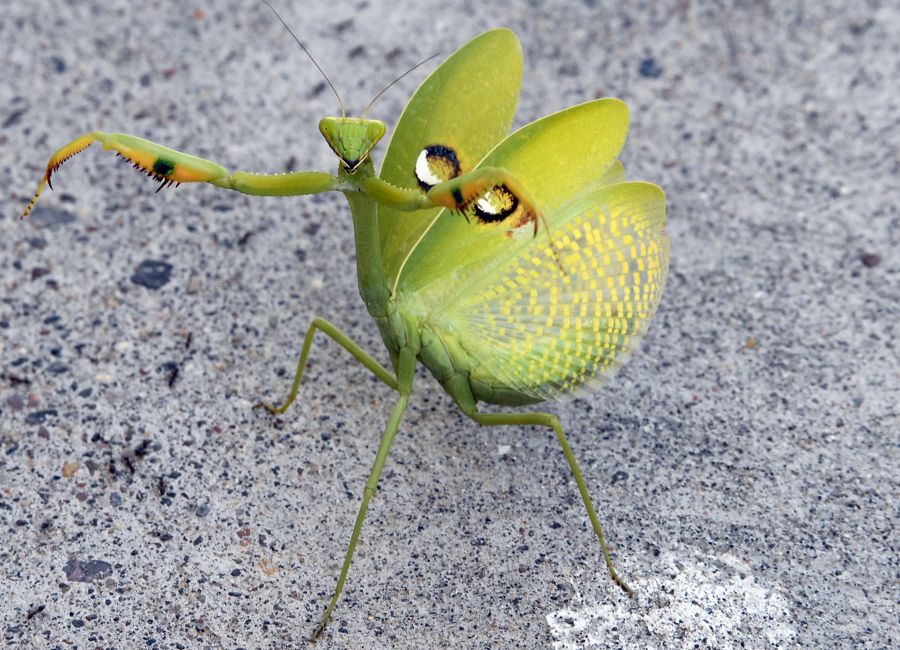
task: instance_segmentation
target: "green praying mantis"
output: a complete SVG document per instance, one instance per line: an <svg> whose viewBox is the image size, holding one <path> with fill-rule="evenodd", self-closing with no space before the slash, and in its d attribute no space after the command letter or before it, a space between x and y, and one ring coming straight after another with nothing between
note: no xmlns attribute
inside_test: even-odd
<svg viewBox="0 0 900 650"><path fill-rule="evenodd" d="M251 195L290 196L342 191L350 204L355 238L359 291L390 355L391 368L384 367L330 321L315 317L307 329L289 394L281 405L260 404L272 414L283 414L296 400L316 332L323 332L398 395L380 441L332 598L312 636L314 641L323 631L340 597L370 502L410 397L416 363L423 363L467 416L482 425L537 425L554 431L573 475L612 579L626 592L632 592L615 569L585 481L557 417L547 412L481 413L477 403L522 407L593 389L638 343L659 303L669 264L664 192L654 184L628 181L617 158L626 138L629 116L626 104L613 98L588 101L545 117L509 134L522 77L522 52L514 32L497 28L474 38L445 60L419 87L401 115L377 174L371 152L387 131L382 121L344 116L322 118L318 128L339 160L337 174L313 171L272 174L245 173L126 134L94 132L79 137L55 152L23 217L27 216L59 165L97 141L166 187L196 181Z"/></svg>

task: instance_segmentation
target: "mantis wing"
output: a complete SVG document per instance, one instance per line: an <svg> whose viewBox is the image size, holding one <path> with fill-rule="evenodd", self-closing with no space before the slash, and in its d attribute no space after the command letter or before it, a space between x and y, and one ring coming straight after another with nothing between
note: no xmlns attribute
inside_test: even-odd
<svg viewBox="0 0 900 650"><path fill-rule="evenodd" d="M537 400L556 398L590 385L620 363L625 352L634 347L659 302L668 267L669 245L665 231L665 198L661 189L649 183L621 182L623 171L616 159L627 134L628 110L621 101L605 99L575 106L532 123L507 137L481 164L509 169L531 194L551 233L533 234L532 224L517 225L514 213L500 223L467 223L456 215L438 214L403 268L398 281L399 298L410 312L437 332L441 339L454 342L468 359L459 363L468 368L476 399L495 401L491 396L511 392Z"/></svg>
<svg viewBox="0 0 900 650"><path fill-rule="evenodd" d="M425 147L439 145L453 150L459 162L459 174L471 171L478 163L510 130L521 84L523 62L520 44L515 34L508 29L495 29L476 37L444 61L422 84L408 103L397 124L386 153L380 175L383 180L402 188L418 188L415 172L417 160ZM405 258L439 209L409 213L378 206L379 232L387 282L392 287Z"/></svg>

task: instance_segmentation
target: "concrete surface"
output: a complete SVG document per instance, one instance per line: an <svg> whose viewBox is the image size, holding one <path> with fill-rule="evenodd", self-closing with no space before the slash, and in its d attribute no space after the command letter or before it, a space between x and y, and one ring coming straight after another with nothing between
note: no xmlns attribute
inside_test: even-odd
<svg viewBox="0 0 900 650"><path fill-rule="evenodd" d="M484 648L891 647L897 644L898 390L900 95L900 7L889 2L474 3L401 6L375 0L348 6L277 3L357 112L388 80L436 50L446 54L490 25L509 25L521 36L527 64L517 124L594 96L618 96L630 104L634 123L623 159L632 178L658 181L668 192L673 261L667 294L641 351L610 385L590 397L556 406L584 468L622 572L638 591L629 601L610 582L554 437L534 428L481 429L467 421L423 372L370 513L345 592L321 648ZM247 170L331 169L336 165L315 124L338 108L317 73L261 2L63 2L4 2L0 18L0 535L0 627L7 648L303 648L331 591L392 395L333 344L318 343L299 405L277 421L250 409L255 400L284 396L305 325L315 315L327 316L384 359L379 338L356 293L349 213L342 196L257 200L198 186L163 192L109 155L94 149L65 165L29 222L17 221L52 150L91 128L131 132ZM373 114L392 124L424 71L402 81L381 100Z"/></svg>

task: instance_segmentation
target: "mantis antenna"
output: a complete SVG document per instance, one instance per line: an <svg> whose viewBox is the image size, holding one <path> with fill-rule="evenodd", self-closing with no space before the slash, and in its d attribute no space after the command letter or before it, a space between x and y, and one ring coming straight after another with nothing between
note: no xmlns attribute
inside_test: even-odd
<svg viewBox="0 0 900 650"><path fill-rule="evenodd" d="M346 109L338 92L324 71L307 49L298 38L272 5L266 0L262 0L270 9L297 43L310 59L322 75L334 93L340 105L342 114L342 118L346 118Z"/></svg>
<svg viewBox="0 0 900 650"><path fill-rule="evenodd" d="M428 57L415 65L392 81L379 92L375 96L366 107L361 116L363 119L365 117L372 106L386 91L403 78L423 65L441 54L438 52Z"/></svg>

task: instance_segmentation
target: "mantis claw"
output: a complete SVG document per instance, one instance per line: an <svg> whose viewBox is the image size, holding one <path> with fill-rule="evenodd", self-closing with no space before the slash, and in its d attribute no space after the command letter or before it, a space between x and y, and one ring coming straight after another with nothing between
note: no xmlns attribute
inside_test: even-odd
<svg viewBox="0 0 900 650"><path fill-rule="evenodd" d="M52 189L51 176L60 166L74 156L88 148L94 141L98 142L106 149L114 150L118 156L131 163L134 168L159 182L160 186L156 191L166 187L184 182L214 182L229 178L229 172L223 167L213 162L174 150L137 137L119 133L108 133L95 131L79 137L58 150L51 158L44 175L33 197L21 214L21 218L25 218L32 210L45 185Z"/></svg>
<svg viewBox="0 0 900 650"><path fill-rule="evenodd" d="M63 164L74 156L83 151L91 145L94 137L90 134L78 138L60 149L53 155L48 163L45 173L33 197L21 214L20 218L25 219L32 210L38 199L45 184L52 190L53 188L51 178L53 173Z"/></svg>

